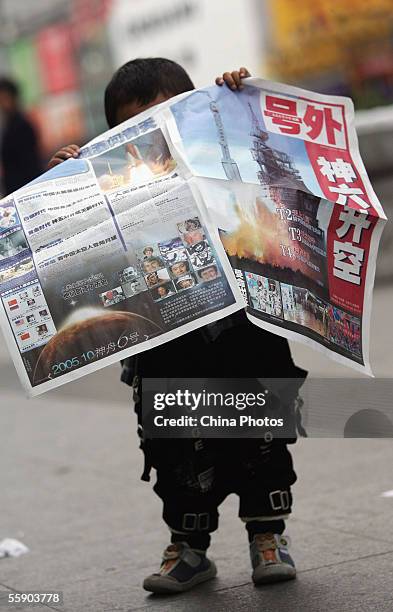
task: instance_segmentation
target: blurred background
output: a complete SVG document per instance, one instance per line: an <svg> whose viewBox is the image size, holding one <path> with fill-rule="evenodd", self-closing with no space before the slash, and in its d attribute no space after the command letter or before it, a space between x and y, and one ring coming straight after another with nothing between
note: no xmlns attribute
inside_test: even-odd
<svg viewBox="0 0 393 612"><path fill-rule="evenodd" d="M134 57L162 55L178 61L188 70L197 86L208 85L219 72L245 65L256 75L302 86L317 91L352 96L357 110L357 126L362 154L376 190L389 217L391 182L390 175L393 163L393 0L347 0L343 3L323 0L167 0L164 4L159 0L38 0L21 3L14 0L0 0L0 74L15 79L21 88L24 106L39 132L44 163L60 146L73 142L81 144L106 129L103 111L103 91L114 70L124 62ZM393 253L393 233L388 225L383 235L378 280L390 280L389 258Z"/></svg>

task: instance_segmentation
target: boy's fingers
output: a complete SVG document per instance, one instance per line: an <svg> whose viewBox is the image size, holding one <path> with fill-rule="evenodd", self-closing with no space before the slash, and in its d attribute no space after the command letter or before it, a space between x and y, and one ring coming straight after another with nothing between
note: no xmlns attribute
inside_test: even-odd
<svg viewBox="0 0 393 612"><path fill-rule="evenodd" d="M72 144L74 145L69 145L64 147L56 153L55 153L54 157L63 160L63 161L69 158L74 157L74 158L78 157L80 150L79 146Z"/></svg>
<svg viewBox="0 0 393 612"><path fill-rule="evenodd" d="M246 67L241 67L239 71L240 77L242 78L246 78L252 76Z"/></svg>
<svg viewBox="0 0 393 612"><path fill-rule="evenodd" d="M231 73L227 72L226 71L223 75L223 78L225 83L229 88L234 90L237 89L237 86L235 82Z"/></svg>
<svg viewBox="0 0 393 612"><path fill-rule="evenodd" d="M241 79L239 71L234 71L231 73L237 89L241 89L242 88Z"/></svg>
<svg viewBox="0 0 393 612"><path fill-rule="evenodd" d="M65 153L69 154L69 157L78 157L80 150L80 149L77 145L73 144L72 145L68 145L68 146L63 148L62 151L67 152Z"/></svg>
<svg viewBox="0 0 393 612"><path fill-rule="evenodd" d="M55 157L60 159L64 161L65 160L73 156L73 151L71 150L63 149L56 153Z"/></svg>
<svg viewBox="0 0 393 612"><path fill-rule="evenodd" d="M237 69L232 72L232 77L235 82L236 88L239 89L242 83L241 82L240 78L240 74Z"/></svg>
<svg viewBox="0 0 393 612"><path fill-rule="evenodd" d="M80 147L74 143L63 148L57 152L55 154L51 159L48 164L48 170L59 164L71 158L78 158L80 151Z"/></svg>
<svg viewBox="0 0 393 612"><path fill-rule="evenodd" d="M64 161L64 160L57 157L53 157L49 162L47 168L50 169L56 166Z"/></svg>
<svg viewBox="0 0 393 612"><path fill-rule="evenodd" d="M244 86L242 83L242 79L251 76L247 68L242 66L239 71L225 72L222 77L218 76L215 81L217 85L221 86L225 83L230 89L234 90L238 89L240 90L244 88Z"/></svg>

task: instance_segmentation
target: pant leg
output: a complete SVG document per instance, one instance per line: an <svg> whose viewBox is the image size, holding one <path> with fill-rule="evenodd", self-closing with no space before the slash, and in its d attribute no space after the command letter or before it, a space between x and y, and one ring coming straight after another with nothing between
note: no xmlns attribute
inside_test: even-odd
<svg viewBox="0 0 393 612"><path fill-rule="evenodd" d="M216 479L215 453L208 449L204 440L183 440L173 439L168 440L151 441L160 443L152 454L152 465L156 468L157 478L154 488L155 493L163 500L163 518L172 533L172 542L185 541L193 548L206 550L210 543L210 534L217 529L219 517L218 507L227 494Z"/></svg>
<svg viewBox="0 0 393 612"><path fill-rule="evenodd" d="M297 477L294 470L292 458L285 439L273 439L270 443L259 440L241 441L247 443L247 446L240 447L238 453L240 457L239 468L236 473L236 491L239 496L239 516L246 525L250 541L255 534L270 531L277 533L283 533L285 526L285 521L289 516L292 510L292 496L291 487L295 482Z"/></svg>
<svg viewBox="0 0 393 612"><path fill-rule="evenodd" d="M218 506L228 494L219 485L216 476L216 455L213 447L204 440L173 438L169 439L144 439L142 425L142 410L140 378L134 385L135 411L138 417L138 432L141 438L140 447L143 451L145 461L142 479L149 482L151 468L155 468L157 478L153 489L163 502L163 518L170 530L172 542L185 541L193 548L206 550L210 543L210 533L217 529L219 516Z"/></svg>

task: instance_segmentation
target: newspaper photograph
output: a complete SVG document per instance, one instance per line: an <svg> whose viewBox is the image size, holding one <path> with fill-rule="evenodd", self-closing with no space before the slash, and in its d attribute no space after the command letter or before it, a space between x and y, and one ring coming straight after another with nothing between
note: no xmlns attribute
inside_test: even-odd
<svg viewBox="0 0 393 612"><path fill-rule="evenodd" d="M168 341L245 307L251 322L277 334L306 343L367 374L372 374L368 356L372 290L379 239L386 217L372 189L358 151L352 102L347 98L324 96L252 77L242 92L232 92L227 88L211 87L183 94L147 111L94 139L83 148L79 157L62 163L0 202L0 287L2 328L22 384L30 395L36 395L105 366Z"/></svg>

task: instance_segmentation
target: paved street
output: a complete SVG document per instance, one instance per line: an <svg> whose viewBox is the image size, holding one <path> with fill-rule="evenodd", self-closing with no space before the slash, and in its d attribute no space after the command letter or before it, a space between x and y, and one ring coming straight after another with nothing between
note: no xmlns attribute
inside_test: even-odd
<svg viewBox="0 0 393 612"><path fill-rule="evenodd" d="M393 497L381 497L382 492L393 489L393 445L391 440L309 439L300 441L293 450L299 479L295 487L295 511L288 530L292 538L292 550L299 570L297 582L258 588L252 587L245 531L237 517L237 499L231 495L223 505L219 532L214 536L211 555L217 562L220 577L194 591L174 598L148 596L140 587L143 577L157 567L161 551L168 541L166 529L160 521L160 503L147 484L139 480L142 464L127 387L118 383L119 367L108 368L32 400L25 399L13 368L3 347L0 357L1 374L0 449L0 537L20 538L31 550L23 557L0 559L0 593L15 590L62 590L65 606L57 608L69 612L152 610L162 612L233 611L368 612L372 609L381 612L392 610L393 558ZM393 369L391 348L393 340L391 313L393 289L376 290L373 323L372 362L379 377L392 377ZM357 376L350 371L299 345L294 346L293 352L299 364L309 368L315 376Z"/></svg>

